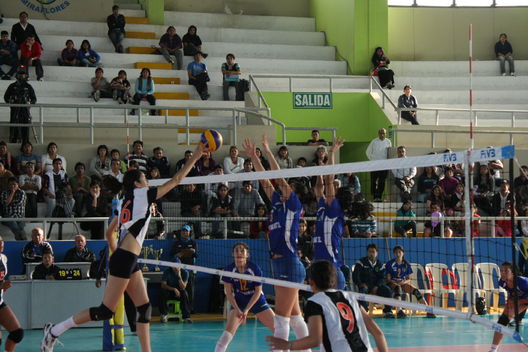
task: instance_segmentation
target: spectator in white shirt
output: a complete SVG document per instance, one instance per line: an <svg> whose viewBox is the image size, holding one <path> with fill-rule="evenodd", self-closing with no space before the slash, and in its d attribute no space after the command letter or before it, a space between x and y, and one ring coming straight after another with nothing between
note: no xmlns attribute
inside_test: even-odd
<svg viewBox="0 0 528 352"><path fill-rule="evenodd" d="M53 170L53 161L58 158L62 160L62 170L66 170L67 168L66 159L62 156L58 154L58 147L56 143L52 142L50 142L47 147L47 154L45 154L41 156L42 164L42 173L43 175Z"/></svg>
<svg viewBox="0 0 528 352"><path fill-rule="evenodd" d="M411 200L411 191L414 186L415 182L413 178L415 177L417 171L416 167L411 167L409 168L393 169L392 172L395 178L395 184L401 192L401 201L403 202ZM404 146L399 146L397 149L398 158L406 158L406 150Z"/></svg>
<svg viewBox="0 0 528 352"><path fill-rule="evenodd" d="M41 190L42 184L41 176L34 174L35 166L31 161L26 164L26 173L19 176L19 184L20 188L26 193L26 205L25 216L30 218L33 217L37 217L37 193Z"/></svg>
<svg viewBox="0 0 528 352"><path fill-rule="evenodd" d="M104 172L103 175L110 175L117 179L120 183L123 183L123 176L124 176L121 172L121 160L116 159L112 159L112 160L110 164L110 170Z"/></svg>
<svg viewBox="0 0 528 352"><path fill-rule="evenodd" d="M224 158L223 167L224 165L224 173L226 174L230 174L237 173L243 170L244 158L240 157L239 154L238 148L235 146L231 146L230 149L229 153L230 155Z"/></svg>
<svg viewBox="0 0 528 352"><path fill-rule="evenodd" d="M378 138L373 139L370 143L366 150L366 154L369 160L383 160L387 159L388 149L392 147L392 143L386 136L386 130L382 127L378 132ZM387 175L387 170L380 170L371 172L371 192L375 201L381 201L385 186L385 182Z"/></svg>

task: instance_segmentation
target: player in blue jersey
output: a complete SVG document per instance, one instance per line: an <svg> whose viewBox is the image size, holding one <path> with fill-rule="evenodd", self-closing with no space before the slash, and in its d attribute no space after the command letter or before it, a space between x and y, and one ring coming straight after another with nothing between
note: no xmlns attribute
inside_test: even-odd
<svg viewBox="0 0 528 352"><path fill-rule="evenodd" d="M227 299L231 305L231 310L228 314L227 326L218 341L215 348L214 352L225 352L228 346L240 324L244 324L249 312L255 314L258 320L268 327L273 333L274 329L274 315L273 311L268 304L262 292L262 283L224 276L221 280L224 284L224 287ZM249 248L247 244L242 242L238 242L233 247L232 254L235 262L227 266L224 271L256 276L262 276L262 271L259 266L248 260L249 256Z"/></svg>
<svg viewBox="0 0 528 352"><path fill-rule="evenodd" d="M500 269L500 277L498 285L506 290L508 294L507 301L502 314L498 320L498 324L506 326L508 325L511 319L515 317L515 303L513 295L515 291L517 291L518 305L518 314L521 315L528 307L528 277L517 276L516 286L514 283L513 266L511 262L504 262ZM492 343L489 352L494 352L498 351L498 347L503 337L501 333L496 331L494 334Z"/></svg>
<svg viewBox="0 0 528 352"><path fill-rule="evenodd" d="M388 261L385 266L386 274L387 284L392 290L396 299L401 300L402 293L413 294L421 304L427 305L427 303L419 290L411 284L410 276L413 272L410 263L405 260L404 255L404 250L402 246L396 245L393 249L393 251L395 258ZM397 314L398 318L403 318L407 316L400 307ZM427 318L435 318L436 316L432 313L427 313Z"/></svg>
<svg viewBox="0 0 528 352"><path fill-rule="evenodd" d="M318 200L316 228L315 234L313 239L314 247L314 261L322 260L326 260L330 262L335 266L337 274L336 289L344 289L345 285L345 277L341 270L342 262L340 252L341 242L345 226L345 213L349 213L353 200L353 195L347 188L340 188L336 190L334 184L334 174L323 176L318 176L316 185L314 191ZM328 165L334 165L335 154L343 145L343 141L335 138L329 152Z"/></svg>
<svg viewBox="0 0 528 352"><path fill-rule="evenodd" d="M275 179L278 190L274 188L270 180L260 180L261 185L272 205L269 222L270 253L272 260L273 275L277 279L300 283L304 282L306 272L298 256L298 248L297 243L299 232L299 222L302 211L302 205L297 194L301 191L300 185L295 185L296 191L288 184L284 178ZM308 335L308 329L302 316L299 304L299 289L280 286L275 286L275 305L274 336L287 340L291 326L297 338L302 338ZM265 171L260 159L256 153L256 144L247 138L244 144L244 153L251 158L256 171ZM268 144L266 135L263 135L262 144L264 152L267 156L272 170L279 170L280 168Z"/></svg>

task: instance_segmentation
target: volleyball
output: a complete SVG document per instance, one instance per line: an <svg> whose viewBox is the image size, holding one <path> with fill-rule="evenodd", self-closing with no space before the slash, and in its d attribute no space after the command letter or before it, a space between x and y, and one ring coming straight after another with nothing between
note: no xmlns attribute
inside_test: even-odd
<svg viewBox="0 0 528 352"><path fill-rule="evenodd" d="M221 147L223 142L223 138L221 134L217 131L213 129L209 129L205 131L204 131L201 136L201 141L204 145L206 150L210 152L213 152L217 150Z"/></svg>

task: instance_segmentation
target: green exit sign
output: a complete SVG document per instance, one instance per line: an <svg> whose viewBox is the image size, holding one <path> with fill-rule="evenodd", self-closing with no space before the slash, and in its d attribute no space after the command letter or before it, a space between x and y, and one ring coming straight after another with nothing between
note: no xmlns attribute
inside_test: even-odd
<svg viewBox="0 0 528 352"><path fill-rule="evenodd" d="M293 109L333 109L332 100L332 93L316 92L293 92Z"/></svg>

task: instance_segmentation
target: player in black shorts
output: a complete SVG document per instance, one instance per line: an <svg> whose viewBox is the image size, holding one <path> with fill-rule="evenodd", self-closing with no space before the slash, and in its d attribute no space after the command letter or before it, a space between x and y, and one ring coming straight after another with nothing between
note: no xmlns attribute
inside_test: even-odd
<svg viewBox="0 0 528 352"><path fill-rule="evenodd" d="M9 352L14 351L17 344L20 343L24 336L24 332L19 323L15 315L11 309L4 301L3 293L11 287L11 282L5 279L7 275L7 257L3 254L4 246L4 240L0 235L0 325L4 327L9 333L5 344L4 351ZM1 344L1 336L0 338L0 346Z"/></svg>
<svg viewBox="0 0 528 352"><path fill-rule="evenodd" d="M388 347L383 332L358 303L356 299L348 292L333 289L337 278L335 266L326 260L314 262L310 267L309 282L314 294L308 301L304 311L305 318L308 322L309 335L303 339L289 341L270 336L266 338L271 348L275 350L299 350L321 346L322 351L331 352L374 352L369 341L368 333L373 335L379 352L388 352Z"/></svg>
<svg viewBox="0 0 528 352"><path fill-rule="evenodd" d="M112 317L119 300L125 291L129 294L137 309L137 334L143 352L151 352L149 324L151 316L151 307L144 282L143 276L137 262L150 221L150 206L153 202L162 197L179 184L193 167L196 161L200 159L204 151L203 145L199 144L192 156L178 172L168 181L159 187L149 189L147 180L144 174L138 170L130 170L125 173L123 181L124 195L119 216L115 217L111 223L107 232L107 236L115 231L119 225L119 245L109 260L109 273L102 303L99 307L93 307L80 312L66 320L56 325L47 322L44 328L44 334L41 344L41 352L51 352L60 335L71 328L92 321L108 320Z"/></svg>

